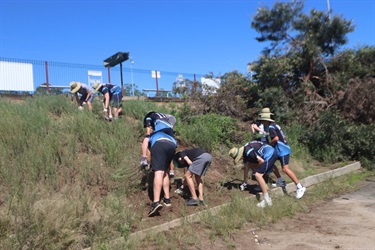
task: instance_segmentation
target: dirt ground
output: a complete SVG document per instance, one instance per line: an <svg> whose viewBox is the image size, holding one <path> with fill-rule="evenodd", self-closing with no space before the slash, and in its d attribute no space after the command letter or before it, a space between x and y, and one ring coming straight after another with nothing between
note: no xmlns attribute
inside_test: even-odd
<svg viewBox="0 0 375 250"><path fill-rule="evenodd" d="M232 237L233 243L230 249L252 249L256 250L277 249L283 249L287 250L294 249L308 250L335 249L352 249L375 250L375 178L364 181L361 185L363 188L353 193L346 194L313 207L308 213L302 213L297 215L292 218L286 218L271 226L260 229L253 225L249 224L245 225L242 229L233 233ZM219 240L214 242L208 241L202 244L207 246L208 249L229 249L228 244Z"/></svg>

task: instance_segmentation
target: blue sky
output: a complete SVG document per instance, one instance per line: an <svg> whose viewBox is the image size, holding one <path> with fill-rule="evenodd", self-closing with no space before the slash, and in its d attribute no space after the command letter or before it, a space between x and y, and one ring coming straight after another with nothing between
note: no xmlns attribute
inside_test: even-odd
<svg viewBox="0 0 375 250"><path fill-rule="evenodd" d="M258 34L250 27L251 17L255 15L258 8L265 5L272 7L275 1L267 0L260 1L228 0L136 0L132 1L124 0L62 0L0 0L0 57L98 65L102 65L104 59L120 51L129 52L134 61L133 68L202 74L213 72L214 76L235 70L246 73L246 64L256 60L266 44L257 42L255 38ZM356 30L348 35L350 43L346 46L351 48L361 45L375 45L375 0L330 0L330 6L335 15L342 15L356 25ZM313 8L320 10L327 10L327 0L308 0L304 2L306 12ZM125 62L123 67L130 67Z"/></svg>

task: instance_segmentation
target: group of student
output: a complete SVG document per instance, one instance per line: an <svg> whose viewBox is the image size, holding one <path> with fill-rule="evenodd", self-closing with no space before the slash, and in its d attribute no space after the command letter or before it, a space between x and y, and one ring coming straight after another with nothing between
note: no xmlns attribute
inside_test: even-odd
<svg viewBox="0 0 375 250"><path fill-rule="evenodd" d="M155 216L163 207L162 203L166 206L171 206L170 191L170 179L173 175L174 163L180 168L186 168L183 185L187 185L192 197L186 201L186 205L193 206L204 204L202 176L206 175L207 170L212 161L212 156L205 150L198 148L190 148L176 153L177 142L174 136L175 117L171 115L152 111L145 116L143 123L146 130L146 135L142 143L142 150L141 167L148 167L147 152L151 154L150 166L154 173L153 190L153 201L148 216ZM275 165L276 160L280 160L282 171L296 184L296 198L301 199L307 189L302 186L294 172L289 167L289 161L291 150L284 133L280 126L274 121L274 115L269 108L263 108L259 114L257 120L250 126L255 138L241 147L231 148L228 155L234 159L234 164L238 164L242 160L244 167L243 183L239 186L241 191L247 190L248 171L252 169L252 174L259 184L264 199L256 205L259 207L272 206L272 200L268 193L267 185L264 176L273 172L278 179L274 186L279 186L285 188L286 184ZM96 92L102 93L104 97L103 104L104 111L107 120L117 119L122 109L122 92L120 87L112 84L102 84L96 83L92 86L93 91L85 84L78 82L70 82L70 92L74 94L80 110L84 108L82 103L86 102L90 111L92 111L92 101ZM182 194L182 186L175 192ZM194 183L194 178L198 189L198 196ZM161 202L161 194L163 190L163 196ZM81 95L79 99L78 93Z"/></svg>
<svg viewBox="0 0 375 250"><path fill-rule="evenodd" d="M171 206L170 191L170 172L174 162L178 168L187 168L184 177L184 183L188 186L191 196L186 202L186 206L191 206L204 205L202 176L205 176L206 172L212 161L212 156L205 150L198 148L192 148L176 152L177 146L177 142L174 136L174 126L176 122L176 118L171 115L152 111L146 115L143 122L146 129L146 135L142 143L142 151L141 166L144 167L148 166L147 159L147 153L149 149L151 157L150 163L152 171L154 172L153 189L153 201L148 216L151 217L155 215L165 206ZM196 183L198 191L198 196L195 187L194 178ZM163 190L163 197L160 196Z"/></svg>
<svg viewBox="0 0 375 250"><path fill-rule="evenodd" d="M106 120L118 119L119 115L122 110L122 91L120 87L109 83L105 84L98 83L94 83L91 90L89 86L83 83L72 81L70 84L70 92L74 95L76 100L78 104L78 108L82 110L84 109L83 104L86 103L90 111L92 111L92 102L96 92L100 92L104 96L103 103L103 111L105 115Z"/></svg>
<svg viewBox="0 0 375 250"><path fill-rule="evenodd" d="M147 128L147 135L144 139L142 145L142 151L141 166L148 166L147 159L147 150L150 149L151 159L150 165L154 172L153 195L153 200L148 216L154 216L163 208L163 204L166 206L171 206L170 193L170 182L169 175L174 161L178 168L187 168L184 177L184 185L187 185L190 192L191 198L186 201L186 205L191 206L195 206L200 204L204 205L204 197L202 177L206 175L207 170L212 161L212 156L205 150L198 148L187 149L176 153L177 143L175 139L173 129L177 119L174 116L152 111L147 114L144 119L144 127ZM272 200L268 193L268 188L264 176L273 172L278 179L274 186L275 187L279 186L285 188L286 182L281 176L275 163L278 159L281 164L282 170L296 185L296 198L301 199L307 189L302 186L295 174L289 167L289 161L291 150L284 133L280 126L276 123L269 108L263 108L258 116L257 120L252 125L252 129L255 139L238 148L234 147L229 152L230 157L234 158L234 163L237 164L242 160L244 165L244 179L240 187L241 192L247 189L248 171L252 169L252 174L259 183L260 189L263 194L263 200L256 205L262 208L268 206L272 206ZM180 194L184 191L180 188L175 191ZM193 177L195 180L198 191L197 195ZM163 190L164 196L161 202L161 192Z"/></svg>
<svg viewBox="0 0 375 250"><path fill-rule="evenodd" d="M286 183L281 176L276 166L274 165L277 160L279 160L281 164L282 170L296 185L296 198L298 199L302 198L306 190L306 188L302 186L294 172L289 167L289 162L291 150L284 133L280 126L275 122L273 113L271 113L269 108L263 108L258 116L257 121L252 124L252 129L255 135L254 140L250 141L240 148L234 147L229 152L230 157L234 158L234 163L237 164L242 160L244 167L244 180L240 187L241 190L246 190L247 184L249 168L259 184L263 195L263 200L256 206L261 207L272 206L272 200L268 193L267 185L264 176L273 172L278 179L275 186L285 187ZM268 135L270 139L269 142Z"/></svg>

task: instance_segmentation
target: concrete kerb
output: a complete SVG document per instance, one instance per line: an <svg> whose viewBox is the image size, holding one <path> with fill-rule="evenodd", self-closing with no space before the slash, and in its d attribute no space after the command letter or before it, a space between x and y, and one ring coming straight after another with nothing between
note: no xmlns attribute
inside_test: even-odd
<svg viewBox="0 0 375 250"><path fill-rule="evenodd" d="M133 233L129 235L129 239L134 240L140 240L144 239L148 235L149 235L165 231L180 226L184 223L188 222L190 223L199 221L203 215L210 213L214 215L218 213L220 210L222 208L229 205L231 203L227 203L222 205L215 207L181 218L156 226L140 231ZM359 161L344 167L307 177L299 181L306 187L308 187L332 178L344 175L355 171L361 169L361 165ZM287 193L296 192L296 185L293 183L289 183L286 187ZM269 191L274 195L283 195L283 192L281 188L276 188ZM111 242L114 243L121 243L125 238L118 238ZM256 196L252 197L247 198L249 199L255 199Z"/></svg>

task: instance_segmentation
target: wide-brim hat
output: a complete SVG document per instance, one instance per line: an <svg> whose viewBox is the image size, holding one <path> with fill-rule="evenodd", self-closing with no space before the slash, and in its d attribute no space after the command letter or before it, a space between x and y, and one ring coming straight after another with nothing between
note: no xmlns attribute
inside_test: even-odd
<svg viewBox="0 0 375 250"><path fill-rule="evenodd" d="M93 92L96 93L103 85L104 84L94 83L92 87L93 88Z"/></svg>
<svg viewBox="0 0 375 250"><path fill-rule="evenodd" d="M260 121L264 121L275 122L272 118L271 120L271 113L261 113L258 115L258 119L256 120Z"/></svg>
<svg viewBox="0 0 375 250"><path fill-rule="evenodd" d="M72 81L70 84L70 91L71 93L75 93L81 88L81 84L80 82L76 82Z"/></svg>
<svg viewBox="0 0 375 250"><path fill-rule="evenodd" d="M270 108L266 107L267 108L263 108L260 113L268 113L272 115L274 114L272 112L271 114Z"/></svg>
<svg viewBox="0 0 375 250"><path fill-rule="evenodd" d="M233 158L234 160L234 164L236 164L243 158L244 146L243 146L239 148L233 147L235 148L232 148L229 152L229 156Z"/></svg>

